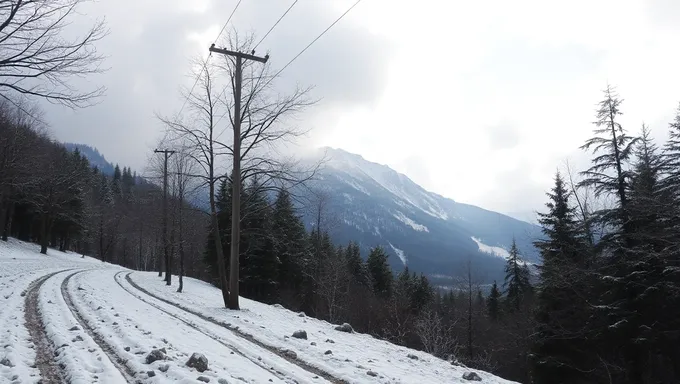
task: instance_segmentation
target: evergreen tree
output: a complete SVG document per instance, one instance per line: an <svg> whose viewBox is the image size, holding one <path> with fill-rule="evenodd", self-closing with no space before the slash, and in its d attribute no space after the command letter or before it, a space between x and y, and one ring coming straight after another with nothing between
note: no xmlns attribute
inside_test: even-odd
<svg viewBox="0 0 680 384"><path fill-rule="evenodd" d="M273 300L278 280L279 260L274 252L274 243L271 230L272 212L264 188L254 177L245 192L244 207L241 221L240 252L239 274L243 293L256 300L269 302Z"/></svg>
<svg viewBox="0 0 680 384"><path fill-rule="evenodd" d="M426 276L422 274L417 278L414 273L412 277L411 309L414 313L418 313L431 303L434 299L434 290Z"/></svg>
<svg viewBox="0 0 680 384"><path fill-rule="evenodd" d="M367 268L372 282L373 288L375 293L384 297L389 297L392 289L393 277L391 269L388 263L388 255L381 246L377 246L372 248L367 259Z"/></svg>
<svg viewBox="0 0 680 384"><path fill-rule="evenodd" d="M669 125L669 137L664 146L663 157L663 169L667 176L664 181L664 186L676 200L676 203L680 202L680 107L679 105L674 120Z"/></svg>
<svg viewBox="0 0 680 384"><path fill-rule="evenodd" d="M218 225L221 233L221 238L225 256L225 267L228 268L229 264L231 223L232 195L232 189L230 180L222 179L217 189L216 196L216 201ZM205 246L204 261L211 276L215 284L219 283L219 274L217 262L217 258L212 226L209 222L207 241Z"/></svg>
<svg viewBox="0 0 680 384"><path fill-rule="evenodd" d="M367 286L369 279L366 266L361 256L359 245L355 242L351 241L345 250L345 256L348 269L355 282L361 285Z"/></svg>
<svg viewBox="0 0 680 384"><path fill-rule="evenodd" d="M112 180L112 184L111 187L114 198L118 198L122 196L122 192L121 181L122 175L120 167L116 164Z"/></svg>
<svg viewBox="0 0 680 384"><path fill-rule="evenodd" d="M281 288L293 291L299 289L303 279L302 272L302 267L305 263L305 251L306 234L304 226L300 218L297 216L291 200L290 195L287 190L281 189L278 194L274 206L272 216L272 234L274 242L274 251L279 259L278 281Z"/></svg>
<svg viewBox="0 0 680 384"><path fill-rule="evenodd" d="M614 250L631 244L629 235L633 232L630 227L628 205L628 196L627 192L630 179L630 172L627 168L627 162L631 155L637 139L629 136L618 121L621 114L620 105L622 101L610 85L604 92L605 97L600 103L597 112L594 132L595 136L588 140L581 148L585 150L592 150L594 154L598 154L592 161L591 168L581 173L585 178L579 186L593 186L597 196L604 195L615 195L618 200L618 205L611 209L599 211L599 215L601 223L616 229L610 232L605 238L607 244Z"/></svg>
<svg viewBox="0 0 680 384"><path fill-rule="evenodd" d="M506 300L510 308L514 310L520 310L523 302L532 291L532 287L530 283L530 272L527 265L522 261L514 237L513 239L505 269L506 274L505 279L504 288L506 292Z"/></svg>
<svg viewBox="0 0 680 384"><path fill-rule="evenodd" d="M487 308L489 316L492 321L497 321L499 318L500 307L501 293L498 288L496 281L494 281L487 302Z"/></svg>
<svg viewBox="0 0 680 384"><path fill-rule="evenodd" d="M537 327L532 348L532 364L536 383L559 383L588 382L583 372L592 371L595 362L587 352L591 345L589 341L590 331L586 325L591 314L587 309L591 306L583 299L588 297L587 289L592 282L587 279L587 267L589 263L584 239L569 200L570 195L559 172L555 175L555 184L548 196L547 213L539 213L539 219L545 239L533 243L540 251L543 264L539 267L540 281L538 288L536 315Z"/></svg>

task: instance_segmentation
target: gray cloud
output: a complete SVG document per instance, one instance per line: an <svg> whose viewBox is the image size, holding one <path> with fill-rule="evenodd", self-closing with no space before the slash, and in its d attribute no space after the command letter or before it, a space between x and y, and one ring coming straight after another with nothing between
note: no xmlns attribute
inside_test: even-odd
<svg viewBox="0 0 680 384"><path fill-rule="evenodd" d="M154 118L154 112L169 114L176 112L182 104L178 91L181 84L190 86L194 80L188 76L190 59L198 52L197 44L186 37L192 33L204 33L210 25L222 26L233 9L233 2L213 2L205 13L177 11L179 2L142 2L125 0L117 2L98 2L86 9L89 17L105 16L111 33L98 48L108 56L105 66L111 68L104 74L81 81L103 84L108 88L107 95L99 105L84 110L72 111L45 104L46 116L57 139L80 142L96 146L111 160L142 169L152 145L160 135L162 128ZM385 83L385 69L389 56L389 44L353 23L349 14L289 67L277 83L277 89L284 92L298 84L315 86L313 97L324 99L308 113L319 115L326 109L346 105L369 105L377 100ZM318 3L299 2L258 49L259 53L270 52L272 69L278 70L333 21L341 13ZM236 28L241 33L253 32L261 37L283 12L289 4L272 5L268 2L251 1L242 3L228 29ZM78 19L73 29L85 28L88 20Z"/></svg>

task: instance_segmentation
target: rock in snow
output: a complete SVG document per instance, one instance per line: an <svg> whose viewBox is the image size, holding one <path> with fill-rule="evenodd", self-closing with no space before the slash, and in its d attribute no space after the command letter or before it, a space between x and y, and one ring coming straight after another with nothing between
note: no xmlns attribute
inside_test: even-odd
<svg viewBox="0 0 680 384"><path fill-rule="evenodd" d="M147 355L145 360L147 364L150 364L156 361L160 360L164 360L166 357L165 351L162 349L154 349Z"/></svg>
<svg viewBox="0 0 680 384"><path fill-rule="evenodd" d="M297 330L299 331L295 331L292 335L292 337L300 339L307 339L307 335L306 331L302 330Z"/></svg>
<svg viewBox="0 0 680 384"><path fill-rule="evenodd" d="M465 372L462 377L467 380L474 381L480 381L483 379L475 372Z"/></svg>
<svg viewBox="0 0 680 384"><path fill-rule="evenodd" d="M159 371L160 371L164 373L168 371L169 369L169 365L167 364L163 364L158 367Z"/></svg>
<svg viewBox="0 0 680 384"><path fill-rule="evenodd" d="M207 377L203 376L199 376L197 379L198 381L205 382L210 382L210 379Z"/></svg>
<svg viewBox="0 0 680 384"><path fill-rule="evenodd" d="M1 361L0 359L0 364L12 368L10 367L14 367L14 366L9 359L5 358L4 357Z"/></svg>
<svg viewBox="0 0 680 384"><path fill-rule="evenodd" d="M408 354L407 357L414 360L418 360L418 356L417 356L413 354Z"/></svg>
<svg viewBox="0 0 680 384"><path fill-rule="evenodd" d="M325 353L325 355L329 355L333 353L332 352L331 350L327 350Z"/></svg>
<svg viewBox="0 0 680 384"><path fill-rule="evenodd" d="M335 330L343 332L352 333L353 333L353 329L351 325L347 323L342 323L344 324L335 327Z"/></svg>
<svg viewBox="0 0 680 384"><path fill-rule="evenodd" d="M189 359L186 363L186 367L187 366L194 368L200 372L203 372L208 369L208 360L203 354L199 353L193 353Z"/></svg>
<svg viewBox="0 0 680 384"><path fill-rule="evenodd" d="M377 377L378 374L375 372L369 370L368 372L367 370L367 373L368 375L373 377Z"/></svg>

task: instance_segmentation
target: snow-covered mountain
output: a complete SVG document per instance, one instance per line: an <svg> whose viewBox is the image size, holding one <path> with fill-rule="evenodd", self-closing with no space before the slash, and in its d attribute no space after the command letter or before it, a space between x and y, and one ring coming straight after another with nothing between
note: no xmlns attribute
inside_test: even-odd
<svg viewBox="0 0 680 384"><path fill-rule="evenodd" d="M514 236L526 261L537 262L537 252L531 243L540 236L540 228L535 225L471 205L460 203L426 190L405 176L386 166L367 161L363 157L339 149L323 148L305 159L310 162L324 160L311 189L325 189L330 197L326 215L331 218L330 232L335 241L345 243L351 240L358 241L365 252L375 245L382 245L391 255L390 261L393 268L401 270L406 264L410 269L443 278L461 275L469 260L477 279L487 282L501 278L506 255ZM305 223L310 227L314 225L314 209L305 209Z"/></svg>

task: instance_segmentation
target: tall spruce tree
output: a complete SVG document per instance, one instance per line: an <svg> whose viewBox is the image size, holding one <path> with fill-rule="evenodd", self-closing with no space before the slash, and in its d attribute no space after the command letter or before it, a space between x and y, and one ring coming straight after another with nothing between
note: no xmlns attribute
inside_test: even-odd
<svg viewBox="0 0 680 384"><path fill-rule="evenodd" d="M505 279L504 286L506 297L506 302L510 310L520 310L524 302L533 291L530 281L530 272L527 265L522 260L514 238L513 238L511 247L505 268Z"/></svg>
<svg viewBox="0 0 680 384"><path fill-rule="evenodd" d="M361 252L358 243L351 241L350 242L345 250L345 256L348 269L354 281L355 282L361 285L367 286L369 279L366 265L363 260L361 256Z"/></svg>
<svg viewBox="0 0 680 384"><path fill-rule="evenodd" d="M489 296L487 300L487 309L489 317L493 321L498 321L500 313L500 309L501 293L497 286L497 282L494 280L493 284L490 291Z"/></svg>
<svg viewBox="0 0 680 384"><path fill-rule="evenodd" d="M228 266L228 261L229 243L230 239L229 235L231 226L231 196L232 190L230 180L222 179L218 187L216 194L216 202L218 225L220 232L223 248L225 252L225 267ZM213 232L212 223L209 223L208 234L204 254L204 261L214 284L219 284L219 275L217 261L217 257Z"/></svg>
<svg viewBox="0 0 680 384"><path fill-rule="evenodd" d="M392 291L393 275L390 267L388 263L388 255L381 246L377 246L372 248L367 259L367 267L372 283L374 291L377 294L384 297L389 297Z"/></svg>
<svg viewBox="0 0 680 384"><path fill-rule="evenodd" d="M305 250L306 234L304 226L301 220L296 214L289 192L283 188L279 192L275 201L272 216L272 233L274 244L274 251L279 259L278 281L282 290L288 290L287 295L290 296L299 289L303 279L302 272L302 267L304 264L306 255Z"/></svg>
<svg viewBox="0 0 680 384"><path fill-rule="evenodd" d="M590 150L597 156L592 159L592 166L587 170L580 173L585 177L578 185L583 186L592 186L597 196L604 195L613 195L617 197L618 203L616 207L600 211L598 216L601 223L613 229L604 238L611 248L620 248L630 245L632 229L630 225L628 207L628 187L631 175L627 163L632 154L637 139L628 135L619 122L619 118L622 114L620 107L622 101L612 86L608 85L604 92L604 99L600 102L597 112L594 132L595 136L587 140L581 149Z"/></svg>
<svg viewBox="0 0 680 384"><path fill-rule="evenodd" d="M585 246L586 243L575 216L574 209L569 203L570 193L566 188L559 171L555 176L555 184L548 196L547 213L538 213L544 239L534 243L541 255L540 278L537 295L536 312L536 327L532 349L532 366L535 383L562 383L587 382L588 375L583 372L593 372L593 365L600 363L593 360L588 352L589 345L589 329L585 326L591 314L588 310L590 304L582 298L587 297L587 288L590 283L587 279L588 252Z"/></svg>
<svg viewBox="0 0 680 384"><path fill-rule="evenodd" d="M271 302L274 298L278 280L279 260L274 251L274 244L271 227L272 217L271 207L267 199L266 190L257 178L252 178L245 192L245 199L241 201L244 207L241 222L239 276L244 295L260 301Z"/></svg>
<svg viewBox="0 0 680 384"><path fill-rule="evenodd" d="M669 125L669 137L664 146L663 153L663 169L667 176L664 181L664 187L672 194L675 199L679 199L675 202L680 202L680 106L679 106L673 121Z"/></svg>

